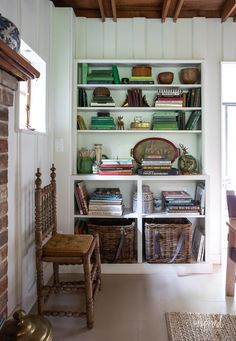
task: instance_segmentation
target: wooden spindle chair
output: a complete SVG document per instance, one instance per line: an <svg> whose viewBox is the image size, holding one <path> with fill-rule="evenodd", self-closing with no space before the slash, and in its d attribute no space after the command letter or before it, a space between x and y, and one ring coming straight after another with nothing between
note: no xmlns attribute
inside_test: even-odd
<svg viewBox="0 0 236 341"><path fill-rule="evenodd" d="M38 307L38 313L42 315L86 317L87 321L87 326L89 329L93 327L94 319L94 302L96 294L101 288L101 265L99 249L99 240L98 235L72 234L63 234L57 232L56 197L56 176L54 164L51 169L51 180L49 184L42 188L41 174L38 167L35 182L35 232L36 254L37 285ZM46 303L51 293L59 294L60 292L73 291L84 291L86 304L86 312L75 311L55 310L57 309L46 310ZM79 281L60 281L59 270L59 265L76 265L83 264L83 279ZM50 262L53 266L53 273L52 284L48 285L44 285L44 262Z"/></svg>

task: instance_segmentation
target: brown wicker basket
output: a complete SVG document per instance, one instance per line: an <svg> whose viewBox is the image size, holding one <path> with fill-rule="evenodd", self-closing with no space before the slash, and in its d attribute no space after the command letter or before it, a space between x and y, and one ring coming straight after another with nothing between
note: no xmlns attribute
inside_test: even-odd
<svg viewBox="0 0 236 341"><path fill-rule="evenodd" d="M99 233L100 246L101 258L102 263L132 263L136 261L135 240L135 224L133 220L127 219L91 219L88 223L88 233L90 234Z"/></svg>
<svg viewBox="0 0 236 341"><path fill-rule="evenodd" d="M189 263L191 260L191 247L192 229L192 225L190 221L186 218L182 218L170 219L163 218L159 219L145 219L145 251L146 261L150 263Z"/></svg>

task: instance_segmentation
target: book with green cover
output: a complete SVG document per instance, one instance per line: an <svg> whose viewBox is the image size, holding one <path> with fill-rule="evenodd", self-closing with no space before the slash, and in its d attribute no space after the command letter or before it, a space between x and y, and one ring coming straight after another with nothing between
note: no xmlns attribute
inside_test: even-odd
<svg viewBox="0 0 236 341"><path fill-rule="evenodd" d="M196 110L198 111L193 111L190 116L186 124L185 129L188 130L193 130L196 126L201 116L201 111Z"/></svg>
<svg viewBox="0 0 236 341"><path fill-rule="evenodd" d="M87 84L88 67L88 64L86 63L82 63L82 67L81 65L82 70L80 71L82 71L81 78L81 83L83 84Z"/></svg>

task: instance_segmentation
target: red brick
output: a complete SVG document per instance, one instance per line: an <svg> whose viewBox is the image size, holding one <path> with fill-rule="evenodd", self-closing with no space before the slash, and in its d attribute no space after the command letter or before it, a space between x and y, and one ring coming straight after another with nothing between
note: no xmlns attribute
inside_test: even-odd
<svg viewBox="0 0 236 341"><path fill-rule="evenodd" d="M0 154L0 170L8 169L8 154Z"/></svg>
<svg viewBox="0 0 236 341"><path fill-rule="evenodd" d="M7 170L4 170L0 171L0 185L5 184L7 184L8 180L8 172Z"/></svg>
<svg viewBox="0 0 236 341"><path fill-rule="evenodd" d="M18 88L18 80L16 78L5 71L4 70L0 70L0 84L1 84L13 90L17 90Z"/></svg>
<svg viewBox="0 0 236 341"><path fill-rule="evenodd" d="M7 291L8 287L8 279L6 274L4 277L0 278L0 293L3 292Z"/></svg>
<svg viewBox="0 0 236 341"><path fill-rule="evenodd" d="M0 232L4 230L5 229L7 229L8 225L8 216L6 215L0 218Z"/></svg>
<svg viewBox="0 0 236 341"><path fill-rule="evenodd" d="M0 262L0 278L4 277L7 273L8 265L8 263L6 259L5 262L4 260L1 264Z"/></svg>
<svg viewBox="0 0 236 341"><path fill-rule="evenodd" d="M7 315L7 307L6 305L2 311L0 311L0 319L6 320L8 316Z"/></svg>
<svg viewBox="0 0 236 341"><path fill-rule="evenodd" d="M0 203L3 202L7 201L8 196L8 192L7 185L5 184L3 185L1 185L0 188Z"/></svg>
<svg viewBox="0 0 236 341"><path fill-rule="evenodd" d="M0 121L4 121L8 122L8 109L1 106L0 107Z"/></svg>
<svg viewBox="0 0 236 341"><path fill-rule="evenodd" d="M3 100L2 104L6 106L13 106L14 98L14 93L11 91L13 90L9 90L5 88L3 90L2 96L3 94L2 100Z"/></svg>
<svg viewBox="0 0 236 341"><path fill-rule="evenodd" d="M4 138L0 138L0 153L7 153L8 151L8 142L7 138L3 139Z"/></svg>
<svg viewBox="0 0 236 341"><path fill-rule="evenodd" d="M3 293L0 295L0 311L4 311L6 309L7 303L7 291Z"/></svg>
<svg viewBox="0 0 236 341"><path fill-rule="evenodd" d="M0 205L0 217L1 217L7 214L8 210L8 203L6 200L5 202L1 202Z"/></svg>
<svg viewBox="0 0 236 341"><path fill-rule="evenodd" d="M6 245L8 241L8 232L9 231L5 230L1 232L0 235L0 248Z"/></svg>
<svg viewBox="0 0 236 341"><path fill-rule="evenodd" d="M0 136L3 137L8 137L8 123L6 122L1 122L0 120Z"/></svg>
<svg viewBox="0 0 236 341"><path fill-rule="evenodd" d="M0 263L6 260L7 259L8 251L8 247L9 246L5 245L1 248L0 249Z"/></svg>

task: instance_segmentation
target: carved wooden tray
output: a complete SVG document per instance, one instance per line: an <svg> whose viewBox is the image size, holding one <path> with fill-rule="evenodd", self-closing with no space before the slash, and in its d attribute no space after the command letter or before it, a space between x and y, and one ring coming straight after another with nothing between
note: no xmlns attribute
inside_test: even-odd
<svg viewBox="0 0 236 341"><path fill-rule="evenodd" d="M154 155L160 155L164 157L172 162L174 162L179 155L178 150L174 144L170 141L166 139L162 138L159 138L153 137L151 138L147 138L140 141L135 145L132 151L133 157L137 163L141 164L142 158L146 156L151 154Z"/></svg>

